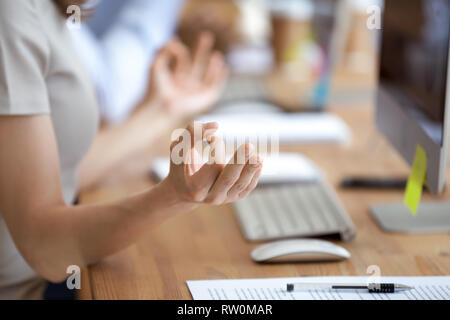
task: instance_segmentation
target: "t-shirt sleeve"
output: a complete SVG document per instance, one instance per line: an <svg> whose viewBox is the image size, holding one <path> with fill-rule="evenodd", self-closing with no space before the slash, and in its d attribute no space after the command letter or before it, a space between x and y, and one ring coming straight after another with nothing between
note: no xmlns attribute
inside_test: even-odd
<svg viewBox="0 0 450 320"><path fill-rule="evenodd" d="M0 115L11 115L46 114L50 113L50 108L45 76L49 58L49 49L48 42L39 20L39 16L35 8L35 2L31 0L1 0L0 5Z"/></svg>

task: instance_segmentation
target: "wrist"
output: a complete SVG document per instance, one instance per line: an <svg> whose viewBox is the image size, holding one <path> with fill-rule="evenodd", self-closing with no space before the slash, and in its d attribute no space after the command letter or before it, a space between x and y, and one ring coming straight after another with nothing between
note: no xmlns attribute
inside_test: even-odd
<svg viewBox="0 0 450 320"><path fill-rule="evenodd" d="M159 113L163 114L167 114L169 109L170 103L170 99L166 99L161 95L157 93L152 93L147 96L147 97L144 102L147 107Z"/></svg>
<svg viewBox="0 0 450 320"><path fill-rule="evenodd" d="M154 187L158 190L158 194L165 199L165 203L166 203L170 206L179 206L184 204L184 202L179 195L176 189L173 185L169 180L167 177Z"/></svg>
<svg viewBox="0 0 450 320"><path fill-rule="evenodd" d="M131 135L138 137L137 140L142 142L141 145L147 149L149 142L157 137L161 133L164 128L168 126L168 121L171 120L167 116L162 106L158 103L152 103L146 103L140 106L138 110L134 113L132 115L128 121L123 124L127 127L126 132Z"/></svg>
<svg viewBox="0 0 450 320"><path fill-rule="evenodd" d="M159 184L155 186L156 190L156 194L163 200L167 208L171 208L177 211L184 212L189 211L194 209L199 205L193 202L190 202L183 198L178 191L169 178L166 178L159 183Z"/></svg>

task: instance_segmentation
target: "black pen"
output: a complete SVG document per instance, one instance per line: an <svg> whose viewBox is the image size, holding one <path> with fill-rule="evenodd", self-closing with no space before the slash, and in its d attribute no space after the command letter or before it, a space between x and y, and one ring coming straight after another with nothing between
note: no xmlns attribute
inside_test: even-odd
<svg viewBox="0 0 450 320"><path fill-rule="evenodd" d="M287 292L298 291L304 291L318 289L330 289L334 290L357 289L365 289L372 293L394 293L398 291L409 290L413 289L413 287L401 284L387 283L380 283L358 284L348 284L342 283L338 284L334 283L287 283Z"/></svg>

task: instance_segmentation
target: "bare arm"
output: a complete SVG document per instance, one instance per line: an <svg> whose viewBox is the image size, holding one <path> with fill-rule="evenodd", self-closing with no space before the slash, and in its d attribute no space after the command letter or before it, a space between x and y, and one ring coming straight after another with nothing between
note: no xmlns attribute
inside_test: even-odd
<svg viewBox="0 0 450 320"><path fill-rule="evenodd" d="M84 158L80 166L79 188L83 189L91 187L100 181L118 166L131 157L144 151L156 141L167 129L178 125L181 119L170 117L161 104L152 102L152 105L146 105L141 109L136 112L125 122L119 125L102 128L96 138L88 153Z"/></svg>
<svg viewBox="0 0 450 320"><path fill-rule="evenodd" d="M83 206L66 206L62 197L57 149L51 119L47 116L0 116L0 149L2 153L0 160L0 208L16 246L32 268L42 276L52 281L60 281L66 278L66 267L73 264L81 266L93 263L109 255L130 245L155 226L177 214L191 210L201 203L211 203L216 204L234 201L247 195L255 186L261 170L261 163L238 165L205 165L188 174L188 164L171 165L169 177L153 188L121 201ZM249 160L257 157L250 151L245 159Z"/></svg>

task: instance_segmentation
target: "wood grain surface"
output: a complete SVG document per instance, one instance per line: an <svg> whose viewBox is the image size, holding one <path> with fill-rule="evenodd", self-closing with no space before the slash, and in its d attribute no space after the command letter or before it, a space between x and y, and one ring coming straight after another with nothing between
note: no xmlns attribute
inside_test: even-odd
<svg viewBox="0 0 450 320"><path fill-rule="evenodd" d="M328 144L310 145L306 144L281 147L282 151L300 152L314 161L326 174L330 182L336 187L340 198L356 226L357 236L352 242L340 243L352 254L351 259L341 262L261 265L250 261L250 251L258 244L246 242L239 228L231 206L212 207L204 206L192 212L181 215L152 230L137 244L98 263L83 270L83 281L80 299L191 299L185 280L207 279L342 275L365 275L369 265L379 265L382 275L403 276L450 275L450 234L413 235L386 233L379 228L368 213L371 204L403 201L403 191L344 190L337 188L341 179L351 175L369 175L383 177L406 177L409 172L408 166L375 129L373 109L370 104L355 107L337 106L330 108L330 112L338 114L352 129L352 141L345 145ZM151 156L167 153L168 136L161 141L161 146L152 146L147 154L139 156L120 167L102 184L80 196L82 204L121 198L152 185L149 175ZM444 195L437 197L425 194L424 200L450 200L450 192L448 188Z"/></svg>

